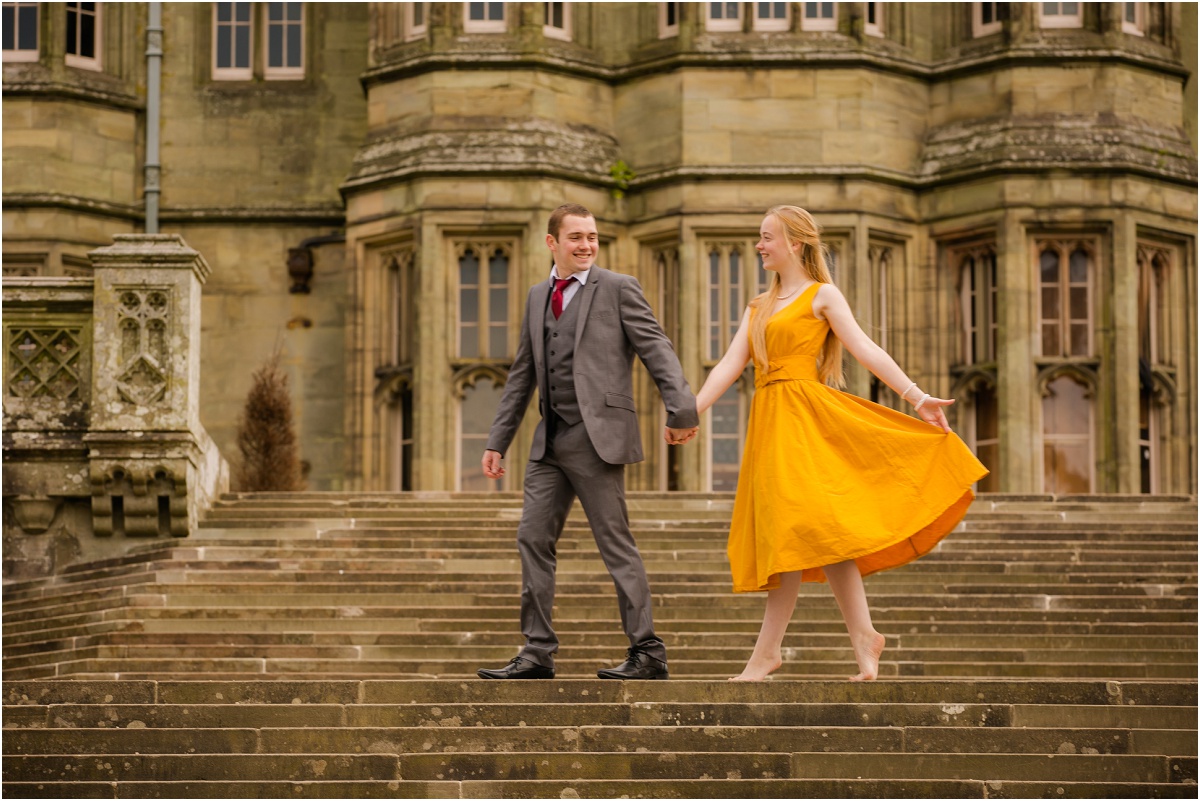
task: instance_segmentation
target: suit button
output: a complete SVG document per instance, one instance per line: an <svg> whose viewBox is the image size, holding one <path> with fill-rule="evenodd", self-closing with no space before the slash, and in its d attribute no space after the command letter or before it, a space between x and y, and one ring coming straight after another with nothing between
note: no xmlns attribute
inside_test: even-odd
<svg viewBox="0 0 1200 801"><path fill-rule="evenodd" d="M556 353L555 351L551 351L550 354L551 356L556 355Z"/></svg>
<svg viewBox="0 0 1200 801"><path fill-rule="evenodd" d="M550 368L549 372L552 373L556 372L554 368Z"/></svg>
<svg viewBox="0 0 1200 801"><path fill-rule="evenodd" d="M557 338L558 337L558 333L553 333L552 336L553 338Z"/></svg>

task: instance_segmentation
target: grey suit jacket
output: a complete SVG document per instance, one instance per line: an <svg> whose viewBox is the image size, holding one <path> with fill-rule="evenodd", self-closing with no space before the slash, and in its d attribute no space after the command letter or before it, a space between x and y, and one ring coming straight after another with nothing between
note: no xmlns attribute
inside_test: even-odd
<svg viewBox="0 0 1200 801"><path fill-rule="evenodd" d="M630 464L644 459L632 388L632 359L636 353L659 388L667 411L667 426L684 429L699 425L696 404L670 341L663 333L636 278L592 266L587 285L579 288L570 303L580 304L574 355L574 382L584 424L597 453L608 464ZM544 385L544 325L550 291L548 279L531 288L522 324L520 340L486 447L504 454L514 438L535 389ZM545 448L545 419L536 428L530 459L543 459ZM544 397L540 402L543 419L546 414Z"/></svg>

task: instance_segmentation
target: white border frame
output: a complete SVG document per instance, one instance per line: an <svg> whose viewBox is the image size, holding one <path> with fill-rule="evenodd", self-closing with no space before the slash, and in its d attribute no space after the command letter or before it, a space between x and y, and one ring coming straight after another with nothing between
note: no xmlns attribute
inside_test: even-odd
<svg viewBox="0 0 1200 801"><path fill-rule="evenodd" d="M1002 32L1003 24L998 15L998 3L994 2L987 4L979 1L972 4L972 32L973 38L980 38ZM983 23L983 5L991 5L993 9L993 21L989 23Z"/></svg>
<svg viewBox="0 0 1200 801"><path fill-rule="evenodd" d="M734 4L738 15L734 18L712 18L712 3L707 1L704 5L705 13L705 31L710 32L740 32L743 28L743 2ZM722 6L729 3L721 3Z"/></svg>
<svg viewBox="0 0 1200 801"><path fill-rule="evenodd" d="M94 35L93 48L95 53L95 57L86 57L69 53L64 55L64 62L66 66L94 71L102 71L103 28L102 17L102 3L96 2L93 14L94 18ZM89 13L80 8L75 9L81 20L83 15ZM76 34L78 39L81 27L77 22ZM65 7L65 2L64 7L66 14L71 14L71 9ZM64 18L64 31L65 29L65 16Z"/></svg>
<svg viewBox="0 0 1200 801"><path fill-rule="evenodd" d="M1045 15L1044 10L1044 2L1036 2L1039 26L1044 29L1066 29L1081 28L1083 24L1082 13L1084 4L1076 2L1078 11L1074 14L1061 14ZM1061 7L1062 3L1057 3Z"/></svg>
<svg viewBox="0 0 1200 801"><path fill-rule="evenodd" d="M215 81L237 81L252 80L254 76L254 62L255 56L254 45L255 3L248 3L250 10L250 18L248 24L250 29L249 44L249 63L247 67L218 67L217 40L218 27L217 2L212 2L211 7L212 14L211 37L211 78ZM231 56L236 57L236 35L231 39ZM236 9L233 18L229 24L234 32L237 28Z"/></svg>
<svg viewBox="0 0 1200 801"><path fill-rule="evenodd" d="M833 2L833 14L831 18L819 17L811 17L807 16L807 3L802 2L800 12L801 30L813 32L820 31L837 31L838 27L839 11L839 3Z"/></svg>
<svg viewBox="0 0 1200 801"><path fill-rule="evenodd" d="M864 34L880 38L885 38L884 28L886 16L886 3L880 2L864 3ZM875 23L869 22L868 7L873 5L876 18Z"/></svg>
<svg viewBox="0 0 1200 801"><path fill-rule="evenodd" d="M752 27L755 32L786 32L791 30L792 3L785 3L785 15L782 19L774 17L758 17L758 2L752 2Z"/></svg>
<svg viewBox="0 0 1200 801"><path fill-rule="evenodd" d="M307 55L307 40L308 30L306 9L307 3L300 2L300 67L269 67L270 54L269 47L269 34L271 27L268 3L261 3L262 25L263 80L301 80L305 78ZM293 22L286 18L286 3L284 3L284 19L276 23L283 26L285 34L283 39L285 58L288 53L286 31Z"/></svg>
<svg viewBox="0 0 1200 801"><path fill-rule="evenodd" d="M1142 2L1122 2L1121 9L1122 31L1128 34L1138 36L1145 36L1146 14L1146 3ZM1134 9L1135 20L1131 24L1126 17L1128 9L1131 5Z"/></svg>
<svg viewBox="0 0 1200 801"><path fill-rule="evenodd" d="M507 3L503 4L503 16L501 20L470 20L470 9L472 2L463 3L463 27L464 33L505 33L508 29L508 15ZM487 3L481 3L486 7Z"/></svg>
<svg viewBox="0 0 1200 801"><path fill-rule="evenodd" d="M411 41L423 38L427 35L429 12L429 3L410 2L405 4L404 13L404 33L403 37L405 41ZM418 5L422 6L423 14L423 21L419 26L415 22L415 10Z"/></svg>
<svg viewBox="0 0 1200 801"><path fill-rule="evenodd" d="M572 41L573 37L571 2L562 2L563 12L563 27L559 28L549 24L543 24L543 32L544 36L565 41ZM543 15L545 17L545 11L548 11L551 3L543 3L544 10Z"/></svg>
<svg viewBox="0 0 1200 801"><path fill-rule="evenodd" d="M11 4L14 10L14 43L19 44L19 12L21 7L34 7L36 26L35 33L35 47L31 49L6 49L2 51L2 61L6 63L13 62L36 62L40 60L42 31L41 24L41 12L40 3L34 2L19 2Z"/></svg>
<svg viewBox="0 0 1200 801"><path fill-rule="evenodd" d="M683 4L678 2L674 3L660 2L658 5L658 26L659 30L658 37L660 39L675 37L679 35L679 22ZM667 8L670 4L675 6L675 23L669 25L667 22Z"/></svg>

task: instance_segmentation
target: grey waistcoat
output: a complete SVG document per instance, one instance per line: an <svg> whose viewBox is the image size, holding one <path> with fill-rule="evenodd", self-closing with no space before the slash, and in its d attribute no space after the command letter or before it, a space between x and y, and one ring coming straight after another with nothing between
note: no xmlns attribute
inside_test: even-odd
<svg viewBox="0 0 1200 801"><path fill-rule="evenodd" d="M543 387L544 397L549 399L549 409L571 426L583 421L574 384L573 369L575 334L583 287L580 287L564 310L561 317L557 321L548 307L545 317L544 333L547 386Z"/></svg>

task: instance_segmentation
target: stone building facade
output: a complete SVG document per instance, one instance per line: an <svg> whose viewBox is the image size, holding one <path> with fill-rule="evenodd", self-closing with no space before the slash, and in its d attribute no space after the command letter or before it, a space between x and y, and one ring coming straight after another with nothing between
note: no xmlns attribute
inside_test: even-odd
<svg viewBox="0 0 1200 801"><path fill-rule="evenodd" d="M594 210L602 239L600 265L638 276L697 389L719 357L746 303L765 282L753 248L763 210L779 202L803 205L822 223L836 277L864 326L928 392L956 398L952 423L993 471L980 490L1031 493L1196 493L1196 7L1179 3L837 3L168 3L162 5L161 226L202 254L211 271L203 288L199 417L227 458L252 372L278 347L289 373L310 488L358 490L518 489L536 412L531 412L509 455L507 484L484 481L477 463L514 349L524 295L550 268L543 240L548 212L565 201ZM89 276L89 251L144 228L147 3L4 3L4 268L6 276ZM648 458L628 473L631 489L732 489L753 382L749 375L713 408L697 444L669 450L661 441L662 404L642 372L636 388ZM899 408L895 395L852 364L849 390ZM8 376L16 346L5 321Z"/></svg>

